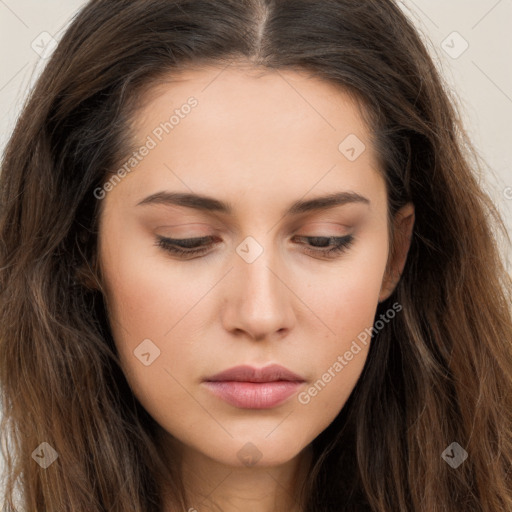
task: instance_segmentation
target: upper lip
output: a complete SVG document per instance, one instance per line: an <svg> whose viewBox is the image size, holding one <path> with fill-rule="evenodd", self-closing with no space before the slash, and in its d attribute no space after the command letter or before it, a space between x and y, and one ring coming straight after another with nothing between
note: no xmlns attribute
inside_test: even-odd
<svg viewBox="0 0 512 512"><path fill-rule="evenodd" d="M304 382L303 378L284 367L276 364L273 364L263 368L257 368L247 365L233 367L205 379L207 381L229 381L252 382L256 383L261 382L288 381Z"/></svg>

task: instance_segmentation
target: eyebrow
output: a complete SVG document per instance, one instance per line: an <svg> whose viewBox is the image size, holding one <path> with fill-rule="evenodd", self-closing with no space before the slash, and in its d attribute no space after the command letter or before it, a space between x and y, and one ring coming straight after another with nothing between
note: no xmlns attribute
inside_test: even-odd
<svg viewBox="0 0 512 512"><path fill-rule="evenodd" d="M234 209L232 204L228 202L224 202L208 196L189 193L184 193L164 191L160 191L151 195L140 201L137 205L152 205L156 204L173 205L191 208L202 211L215 212L228 215L232 215ZM369 199L355 192L340 192L305 200L299 200L291 204L284 214L284 216L291 216L314 211L324 210L351 203L356 203L371 204Z"/></svg>

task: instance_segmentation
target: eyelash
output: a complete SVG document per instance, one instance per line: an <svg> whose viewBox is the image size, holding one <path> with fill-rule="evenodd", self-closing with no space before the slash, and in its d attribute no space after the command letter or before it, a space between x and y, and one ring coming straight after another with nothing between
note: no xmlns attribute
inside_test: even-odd
<svg viewBox="0 0 512 512"><path fill-rule="evenodd" d="M207 242L214 238L210 236L205 237L184 239L174 239L163 237L158 237L155 243L155 245L172 254L180 257L191 256L199 256L204 254L212 244L204 245L198 248L191 248L187 249L179 246L178 244L191 245L196 245L202 242ZM341 237L324 237L318 236L314 237L298 236L294 237L303 241L322 240L331 241L327 249L312 249L306 250L307 253L327 257L334 258L349 249L354 240L353 234Z"/></svg>

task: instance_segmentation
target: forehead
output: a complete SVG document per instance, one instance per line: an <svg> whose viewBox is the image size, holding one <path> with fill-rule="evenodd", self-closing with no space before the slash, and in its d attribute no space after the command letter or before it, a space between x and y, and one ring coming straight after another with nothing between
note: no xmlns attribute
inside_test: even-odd
<svg viewBox="0 0 512 512"><path fill-rule="evenodd" d="M219 128L238 127L243 126L246 132L262 131L269 132L275 129L284 128L292 135L300 129L323 132L328 129L334 133L348 127L362 135L371 130L363 121L364 109L361 102L345 88L315 77L305 70L272 70L253 67L248 64L231 64L224 65L195 66L162 77L155 83L147 88L140 101L138 112L134 117L135 125L146 131L174 109L179 109L192 97L197 98L200 108L194 109L196 121L208 128L208 121L214 121Z"/></svg>
<svg viewBox="0 0 512 512"><path fill-rule="evenodd" d="M133 195L139 192L153 193L165 187L207 194L212 189L232 195L239 195L260 198L283 191L298 198L311 191L326 193L339 188L355 190L368 187L378 178L379 170L370 140L371 132L364 122L360 106L351 95L339 87L303 72L284 70L262 70L246 66L220 65L185 70L169 75L147 90L133 119L136 149L151 140L151 148L125 181L130 182ZM191 108L191 97L195 103ZM130 190L123 184L123 190Z"/></svg>

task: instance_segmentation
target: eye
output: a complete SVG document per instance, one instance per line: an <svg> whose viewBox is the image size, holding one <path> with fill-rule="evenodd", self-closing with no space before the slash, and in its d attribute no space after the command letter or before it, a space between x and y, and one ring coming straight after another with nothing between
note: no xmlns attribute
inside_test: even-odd
<svg viewBox="0 0 512 512"><path fill-rule="evenodd" d="M170 253L181 257L190 256L196 256L201 255L208 251L209 247L213 245L211 241L215 237L209 236L204 236L206 237L183 239L174 239L163 237L158 237L155 245Z"/></svg>
<svg viewBox="0 0 512 512"><path fill-rule="evenodd" d="M214 243L213 241L215 237L207 236L198 238L180 239L173 239L159 236L156 241L155 245L174 255L181 257L199 256L205 254ZM294 239L299 240L300 243L305 242L309 244L305 252L316 256L333 257L347 250L352 244L354 239L353 234L341 237L319 237L295 236Z"/></svg>
<svg viewBox="0 0 512 512"><path fill-rule="evenodd" d="M354 240L353 234L341 237L324 237L316 236L318 237L297 236L293 238L298 239L303 242L305 241L310 245L306 248L306 252L310 254L330 257L334 257L347 250L352 244Z"/></svg>

